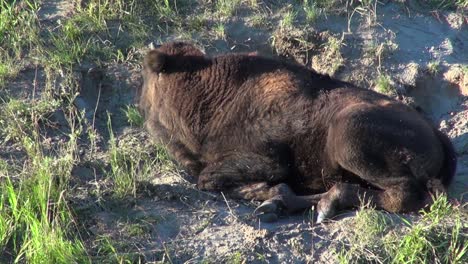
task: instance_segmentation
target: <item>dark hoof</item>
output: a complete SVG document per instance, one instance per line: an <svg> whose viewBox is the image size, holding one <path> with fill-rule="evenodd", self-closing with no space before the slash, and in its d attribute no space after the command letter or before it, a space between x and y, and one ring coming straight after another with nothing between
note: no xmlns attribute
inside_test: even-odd
<svg viewBox="0 0 468 264"><path fill-rule="evenodd" d="M282 200L279 198L274 198L263 202L260 206L255 209L254 214L263 222L273 222L277 220L278 219L278 215L283 211L284 206Z"/></svg>
<svg viewBox="0 0 468 264"><path fill-rule="evenodd" d="M264 214L259 214L257 215L258 219L262 222L269 223L276 222L278 219L278 215L275 213L262 213Z"/></svg>
<svg viewBox="0 0 468 264"><path fill-rule="evenodd" d="M335 216L336 214L336 209L333 202L326 202L323 200L322 200L318 203L317 208L317 218L315 223L319 224L323 222L324 220L329 219Z"/></svg>
<svg viewBox="0 0 468 264"><path fill-rule="evenodd" d="M279 211L279 208L276 201L272 200L266 200L268 201L264 201L261 205L256 208L254 212L255 214L268 213L275 213Z"/></svg>

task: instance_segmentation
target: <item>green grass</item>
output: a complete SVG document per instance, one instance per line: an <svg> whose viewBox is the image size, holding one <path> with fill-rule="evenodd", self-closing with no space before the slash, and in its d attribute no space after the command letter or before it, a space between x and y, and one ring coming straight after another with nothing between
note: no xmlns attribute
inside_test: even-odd
<svg viewBox="0 0 468 264"><path fill-rule="evenodd" d="M6 139L16 141L22 148L26 154L27 160L19 174L11 175L7 170L6 177L0 181L0 250L4 257L11 256L14 263L70 263L76 261L84 263L89 262L85 248L79 237L77 232L73 235L73 231L77 229L72 212L69 207L67 199L70 190L68 184L72 168L76 160L76 140L80 130L75 128L71 128L68 140L59 146L56 154L45 154L37 128L33 125L43 118L45 113L49 113L57 105L29 104L16 100L10 100L9 102L1 105L7 111L2 111L1 120L16 120L3 127L2 132L8 134L11 129L10 125L18 129L19 133Z"/></svg>
<svg viewBox="0 0 468 264"><path fill-rule="evenodd" d="M0 89L5 86L7 80L16 76L20 69L20 67L17 63L16 60L11 58L11 57L0 50Z"/></svg>
<svg viewBox="0 0 468 264"><path fill-rule="evenodd" d="M259 0L247 0L246 3L247 1L247 5L253 8L258 8L259 4Z"/></svg>
<svg viewBox="0 0 468 264"><path fill-rule="evenodd" d="M327 43L322 44L323 49L327 59L330 64L330 73L334 73L338 71L343 65L344 63L344 59L341 52L341 48L344 44L343 45L343 40L333 36L331 36L327 39Z"/></svg>
<svg viewBox="0 0 468 264"><path fill-rule="evenodd" d="M138 127L142 127L144 123L144 119L142 115L140 113L138 109L134 106L127 105L126 109L123 110L127 118L128 123L132 126Z"/></svg>
<svg viewBox="0 0 468 264"><path fill-rule="evenodd" d="M319 9L317 6L317 3L311 0L304 0L303 3L303 8L306 15L306 18L307 22L311 23L316 21L319 15L320 10Z"/></svg>
<svg viewBox="0 0 468 264"><path fill-rule="evenodd" d="M241 252L236 252L232 254L227 258L226 263L231 264L240 264L245 263L245 258L242 254Z"/></svg>
<svg viewBox="0 0 468 264"><path fill-rule="evenodd" d="M258 28L262 28L268 26L269 22L269 20L266 15L260 12L256 14L254 14L251 18L251 22L252 26Z"/></svg>
<svg viewBox="0 0 468 264"><path fill-rule="evenodd" d="M24 49L32 46L38 39L38 35L37 20L35 14L39 7L37 1L32 1L28 0L22 1L16 1L0 0L0 46L6 47L6 53L10 55L14 55L17 57L21 56Z"/></svg>
<svg viewBox="0 0 468 264"><path fill-rule="evenodd" d="M385 94L392 94L393 90L393 86L392 88L390 77L387 75L382 74L382 75L379 76L376 81L375 88L377 92Z"/></svg>
<svg viewBox="0 0 468 264"><path fill-rule="evenodd" d="M0 260L8 259L16 263L89 263L90 258L78 231L81 226L75 222L73 210L68 203L73 191L69 181L73 167L81 162L78 152L83 150L77 143L85 139L89 140L90 157L97 157L100 132L84 118L86 112L76 110L74 102L79 90L79 81L76 66L88 60L102 66L110 62L122 63L137 59L134 49L143 46L154 24L146 25L141 18L157 11L157 23L164 21L181 21L179 14L188 6L181 1L143 1L103 0L77 1L72 16L57 20L53 27L39 25L37 17L39 1L16 1L0 0L0 87L6 87L10 79L23 68L23 63L33 62L42 68L46 82L45 87L37 87L38 93L34 99L9 97L7 92L0 99L0 144L11 144L25 157L11 163L0 161ZM112 193L117 197L135 196L137 181L144 179L157 169L174 169L165 148L151 145L151 150L134 148L135 144L141 146L135 137L122 143L111 134L109 157L110 176L116 191ZM51 145L43 131L56 124L49 123L49 118L60 111L63 112L68 124L59 124L66 127L55 131L67 139ZM128 107L123 111L131 126L142 127L143 119L134 107ZM116 262L125 262L126 258L115 257Z"/></svg>
<svg viewBox="0 0 468 264"><path fill-rule="evenodd" d="M19 2L16 1L0 0L0 89L4 86L7 79L14 77L20 69L19 59L23 57L36 47L39 43L39 32L37 19L34 13L38 10L38 5L36 1L27 0Z"/></svg>
<svg viewBox="0 0 468 264"><path fill-rule="evenodd" d="M316 0L315 2L318 7L321 8L325 9L326 11L330 11L343 3L340 2L340 0Z"/></svg>
<svg viewBox="0 0 468 264"><path fill-rule="evenodd" d="M178 10L176 6L179 1L162 0L160 1L149 1L145 3L151 8L153 13L152 14L156 15L161 21L168 22L175 22L178 17Z"/></svg>
<svg viewBox="0 0 468 264"><path fill-rule="evenodd" d="M227 17L234 16L237 9L241 3L241 0L218 0L215 7L216 11L217 14L224 18Z"/></svg>
<svg viewBox="0 0 468 264"><path fill-rule="evenodd" d="M440 61L430 61L427 65L427 69L430 74L433 75L437 75L440 71Z"/></svg>
<svg viewBox="0 0 468 264"><path fill-rule="evenodd" d="M285 30L291 29L294 25L297 16L297 12L293 10L290 10L285 13L284 14L280 22L280 29Z"/></svg>
<svg viewBox="0 0 468 264"><path fill-rule="evenodd" d="M466 212L461 208L455 208L449 204L447 197L442 195L436 198L428 212L422 212L423 216L422 220L415 224L406 223L409 225L409 231L402 237L395 235L389 237L390 241L386 249L393 254L393 263L429 263L437 260L441 263L466 263L468 260L468 234L464 231L467 218Z"/></svg>
<svg viewBox="0 0 468 264"><path fill-rule="evenodd" d="M77 13L71 18L59 24L59 28L49 32L48 42L42 53L47 54L43 59L43 63L54 68L67 67L81 63L84 59L96 62L109 61L113 59L118 62L123 62L127 60L127 53L136 46L142 46L148 35L148 26L141 20L139 8L136 4L136 1L108 1L91 0L84 6L77 7ZM118 33L110 30L116 27L119 29Z"/></svg>
<svg viewBox="0 0 468 264"><path fill-rule="evenodd" d="M422 211L422 219L412 222L401 218L403 224L397 224L384 213L368 207L363 207L352 221L351 231L347 235L347 241L336 255L340 263L458 263L465 263L468 259L468 235L466 231L466 222L468 215L465 209L460 207L455 207L449 203L445 194L435 198L433 203L427 211Z"/></svg>
<svg viewBox="0 0 468 264"><path fill-rule="evenodd" d="M49 55L45 57L46 64L54 68L59 68L63 66L69 67L74 64L80 63L84 56L88 54L91 47L94 44L91 39L85 37L83 30L78 24L71 20L64 22L64 23L59 31L55 33L51 32L49 37L50 41L49 45L53 48L46 48L45 53Z"/></svg>
<svg viewBox="0 0 468 264"><path fill-rule="evenodd" d="M97 244L99 257L95 259L95 263L112 263L125 264L140 263L144 263L144 258L137 254L128 253L129 249L129 245L124 242L120 242L120 243L111 237L106 235L105 236L101 236L94 242Z"/></svg>
<svg viewBox="0 0 468 264"><path fill-rule="evenodd" d="M136 168L137 164L133 161L135 161L133 154L134 154L133 150L124 149L119 147L117 141L112 130L111 117L108 113L108 127L110 134L109 146L110 164L111 168L110 175L113 181L114 185L113 191L115 196L121 198L130 195L136 196L137 181Z"/></svg>
<svg viewBox="0 0 468 264"><path fill-rule="evenodd" d="M377 64L377 69L380 71L382 67L383 60L389 56L398 49L398 45L394 42L392 40L388 40L384 42L372 41L364 47L364 55L369 58L373 58L374 60Z"/></svg>
<svg viewBox="0 0 468 264"><path fill-rule="evenodd" d="M73 73L72 67L85 59L110 60L114 48L116 57L125 58L124 52L116 47L121 40L108 32L108 25L115 19L125 20L126 24L122 29L131 30L139 37L137 29L143 28L128 9L129 5L123 5L124 1L88 1L86 5L80 7L72 18L60 21L57 28L46 31L47 37L38 42L38 28L36 14L38 7L35 2L24 1L20 8L16 1L0 1L0 8L0 82L3 86L21 67L16 61L32 51L37 51L34 55L46 69L47 82L45 91L36 100L9 98L3 98L0 102L0 133L3 144L7 142L18 145L27 157L23 167L15 170L2 163L2 176L7 177L0 179L0 256L16 263L89 263L90 259L77 230L79 226L74 221L73 211L68 201L71 190L69 184L72 169L77 162L78 140L82 134L82 114L73 109L74 91L68 87L77 84L68 81ZM54 152L46 151L39 127L48 125L48 117L63 106L68 122L68 139L54 147ZM62 95L54 86L58 77L67 90ZM129 118L138 126L141 122L132 109L128 109ZM88 127L90 141L95 141L96 132ZM101 42L108 37L115 42ZM61 101L54 99L57 95L65 100Z"/></svg>
<svg viewBox="0 0 468 264"><path fill-rule="evenodd" d="M148 181L155 171L173 171L175 167L170 158L166 150L163 146L153 145L141 145L138 138L129 135L118 140L113 133L110 114L108 114L108 128L110 135L108 152L110 169L108 173L113 182L113 195L118 198L122 198L131 196L136 197L137 193L138 182L143 181Z"/></svg>
<svg viewBox="0 0 468 264"><path fill-rule="evenodd" d="M205 14L197 14L199 15L192 16L188 18L188 22L186 26L187 27L186 30L191 31L199 32L205 30L206 30L208 24L208 20Z"/></svg>
<svg viewBox="0 0 468 264"><path fill-rule="evenodd" d="M423 1L432 8L437 10L441 10L460 9L460 10L468 8L468 1L464 0L426 0L428 1Z"/></svg>
<svg viewBox="0 0 468 264"><path fill-rule="evenodd" d="M1 114L0 115L0 134L3 139L3 143L12 140L16 142L21 142L24 137L31 137L34 131L34 127L38 125L41 122L46 120L48 116L54 112L59 107L59 102L55 100L42 99L29 101L11 98L6 101L1 102L0 107Z"/></svg>
<svg viewBox="0 0 468 264"><path fill-rule="evenodd" d="M220 39L226 39L226 32L225 25L222 23L217 23L214 27L213 29L215 38Z"/></svg>

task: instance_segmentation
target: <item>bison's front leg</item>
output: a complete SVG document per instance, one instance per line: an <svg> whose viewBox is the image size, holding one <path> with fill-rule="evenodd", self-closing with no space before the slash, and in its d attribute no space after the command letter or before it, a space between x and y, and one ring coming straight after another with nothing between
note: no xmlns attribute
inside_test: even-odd
<svg viewBox="0 0 468 264"><path fill-rule="evenodd" d="M268 157L252 153L243 153L236 152L232 153L229 153L219 158L216 161L208 162L207 166L201 171L198 181L198 188L211 191L223 191L232 190L239 187L255 183L264 182L273 185L285 181L289 174L289 169Z"/></svg>
<svg viewBox="0 0 468 264"><path fill-rule="evenodd" d="M198 176L201 170L202 166L198 156L188 149L181 141L176 139L172 137L170 132L158 121L153 119L149 119L145 124L147 129L154 138L159 140L165 146L172 157L180 165L192 176Z"/></svg>
<svg viewBox="0 0 468 264"><path fill-rule="evenodd" d="M273 221L277 219L279 214L283 212L293 212L309 208L320 200L321 195L303 196L297 196L287 184L283 183L290 174L287 168L282 167L279 163L274 161L267 157L249 153L242 154L236 153L225 158L217 162L213 162L201 172L198 181L198 188L211 191L222 191L232 197L237 198L251 200L264 201L255 211L258 217L264 221Z"/></svg>
<svg viewBox="0 0 468 264"><path fill-rule="evenodd" d="M306 196L297 196L291 188L286 184L282 183L271 187L269 186L265 186L267 196L265 196L264 202L258 207L256 208L255 213L260 220L267 222L273 221L277 219L279 214L283 212L291 213L311 208L311 206L316 205L322 197L323 194L310 195ZM245 186L234 191L244 194L251 195L252 186Z"/></svg>

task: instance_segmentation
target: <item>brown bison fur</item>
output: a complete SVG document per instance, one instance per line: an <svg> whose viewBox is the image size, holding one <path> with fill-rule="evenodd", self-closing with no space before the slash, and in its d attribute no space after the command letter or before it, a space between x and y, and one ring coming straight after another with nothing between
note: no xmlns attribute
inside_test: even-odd
<svg viewBox="0 0 468 264"><path fill-rule="evenodd" d="M421 208L428 193L438 186L448 187L455 171L456 159L450 140L438 131L415 110L384 95L321 75L302 66L270 58L259 56L255 53L243 54L229 54L212 57L205 56L196 46L185 43L168 43L150 51L144 61L144 80L139 105L146 119L146 128L167 146L172 156L194 176L198 178L197 187L203 190L224 191L234 197L264 201L257 211L260 216L275 216L281 209L291 212L307 208L318 203L319 221L334 214L338 210L359 205L363 197L377 207L392 212L406 212Z"/></svg>

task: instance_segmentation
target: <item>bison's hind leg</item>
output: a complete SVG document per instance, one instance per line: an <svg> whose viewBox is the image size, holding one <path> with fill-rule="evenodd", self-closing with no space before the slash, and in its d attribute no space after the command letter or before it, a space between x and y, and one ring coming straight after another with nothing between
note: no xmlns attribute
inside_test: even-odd
<svg viewBox="0 0 468 264"><path fill-rule="evenodd" d="M318 223L327 218L333 217L338 210L353 208L357 207L363 203L368 204L377 208L396 213L409 212L420 209L424 204L426 194L423 187L417 182L407 178L403 178L400 182L396 182L391 186L386 186L384 190L371 189L362 187L356 184L340 183L335 184L328 192L324 194L317 206L318 215L317 220Z"/></svg>
<svg viewBox="0 0 468 264"><path fill-rule="evenodd" d="M417 210L424 206L424 202L427 195L427 185L430 180L437 176L442 165L443 155L441 146L431 127L423 120L409 112L404 115L397 111L390 109L361 104L355 106L351 106L341 111L330 125L327 136L326 151L332 168L339 168L369 184L373 188L362 188L364 186L341 183L331 188L317 206L322 218L332 216L336 210L359 206L361 202L360 197L364 198L377 208L392 212L408 212Z"/></svg>

